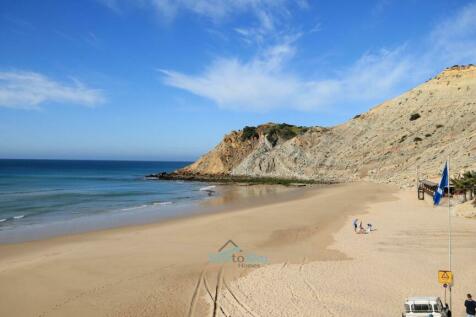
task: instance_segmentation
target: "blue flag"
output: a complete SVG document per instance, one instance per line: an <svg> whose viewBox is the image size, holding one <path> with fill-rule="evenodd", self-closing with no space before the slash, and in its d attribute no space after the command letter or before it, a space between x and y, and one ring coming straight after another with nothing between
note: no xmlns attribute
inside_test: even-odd
<svg viewBox="0 0 476 317"><path fill-rule="evenodd" d="M442 177L435 192L433 197L434 205L439 205L442 196L443 196L445 189L448 185L448 170L447 163L445 163L445 166L442 175Z"/></svg>

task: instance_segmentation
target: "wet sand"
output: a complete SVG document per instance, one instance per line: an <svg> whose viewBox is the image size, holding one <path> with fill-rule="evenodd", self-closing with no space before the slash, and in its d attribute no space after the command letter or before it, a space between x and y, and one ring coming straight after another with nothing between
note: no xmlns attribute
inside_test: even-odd
<svg viewBox="0 0 476 317"><path fill-rule="evenodd" d="M237 185L216 185L210 186L210 191L201 191L203 198L199 199L157 203L150 205L141 205L120 210L102 212L85 216L72 217L71 219L46 219L42 222L20 225L8 228L2 227L0 231L0 244L20 243L35 240L41 240L60 236L76 234L114 228L162 222L186 217L241 209L247 207L260 206L274 202L287 201L300 197L307 188L289 187L274 185L255 185L251 186ZM184 192L184 197L191 194Z"/></svg>

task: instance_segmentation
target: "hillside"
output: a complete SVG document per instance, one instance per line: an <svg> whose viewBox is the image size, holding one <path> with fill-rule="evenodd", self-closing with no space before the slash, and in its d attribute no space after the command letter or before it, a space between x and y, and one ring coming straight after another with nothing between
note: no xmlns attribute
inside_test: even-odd
<svg viewBox="0 0 476 317"><path fill-rule="evenodd" d="M415 185L417 168L422 178L437 178L443 163L449 155L451 159L452 175L463 170L476 169L476 66L468 66L454 66L445 70L434 78L395 98L387 101L343 124L330 128L316 127L308 128L285 125L267 124L255 128L251 127L227 135L220 144L193 164L177 172L181 174L206 175L221 175L292 178L347 182L361 179L379 182L390 182L405 186Z"/></svg>

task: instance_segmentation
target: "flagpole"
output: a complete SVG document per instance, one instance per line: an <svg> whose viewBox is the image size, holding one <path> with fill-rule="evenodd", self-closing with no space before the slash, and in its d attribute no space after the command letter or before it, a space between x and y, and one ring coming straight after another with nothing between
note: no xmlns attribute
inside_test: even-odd
<svg viewBox="0 0 476 317"><path fill-rule="evenodd" d="M450 195L451 197L450 188L450 156L448 156L447 166L448 170L447 186L448 188L448 239L449 265L449 271L452 271L452 243L451 222L451 208ZM449 293L450 309L452 309L452 294L451 290L452 286L450 284L449 286Z"/></svg>

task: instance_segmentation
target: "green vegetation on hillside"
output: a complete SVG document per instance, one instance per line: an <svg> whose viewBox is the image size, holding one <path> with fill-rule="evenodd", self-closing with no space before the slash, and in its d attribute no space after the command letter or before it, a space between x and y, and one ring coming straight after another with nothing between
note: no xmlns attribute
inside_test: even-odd
<svg viewBox="0 0 476 317"><path fill-rule="evenodd" d="M252 126L248 126L244 127L241 137L241 141L249 140L258 137L259 133L263 133L267 139L274 147L280 139L286 141L291 139L298 135L304 134L309 128L301 126L296 126L284 123L281 124L274 124L264 125L256 127Z"/></svg>
<svg viewBox="0 0 476 317"><path fill-rule="evenodd" d="M255 137L258 137L258 135L256 127L245 126L245 127L243 130L241 137L241 141L244 141L249 140Z"/></svg>
<svg viewBox="0 0 476 317"><path fill-rule="evenodd" d="M270 126L265 130L266 138L273 146L277 144L278 140L281 139L286 141L295 137L295 136L304 134L309 128L301 126L295 126L284 123L278 124Z"/></svg>
<svg viewBox="0 0 476 317"><path fill-rule="evenodd" d="M412 121L419 119L421 117L419 113L415 113L411 115L409 120Z"/></svg>

